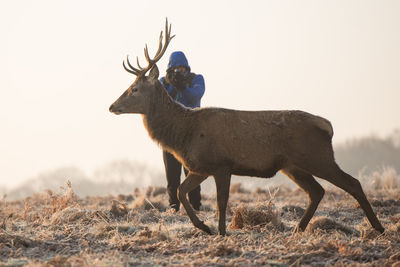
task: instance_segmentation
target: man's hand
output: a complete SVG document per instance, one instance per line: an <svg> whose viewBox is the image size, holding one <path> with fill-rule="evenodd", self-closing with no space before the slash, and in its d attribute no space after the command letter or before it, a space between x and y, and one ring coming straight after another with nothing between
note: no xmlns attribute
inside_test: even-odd
<svg viewBox="0 0 400 267"><path fill-rule="evenodd" d="M167 73L166 78L167 82L173 86L178 90L181 91L185 89L186 85L186 80L184 76L179 72L174 72L172 71Z"/></svg>

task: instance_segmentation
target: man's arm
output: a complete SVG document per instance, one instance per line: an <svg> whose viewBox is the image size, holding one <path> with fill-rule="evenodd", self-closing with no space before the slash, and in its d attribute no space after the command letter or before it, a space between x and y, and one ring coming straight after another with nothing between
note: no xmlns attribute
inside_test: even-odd
<svg viewBox="0 0 400 267"><path fill-rule="evenodd" d="M205 84L203 76L199 74L197 74L193 79L191 87L187 86L185 88L182 92L183 97L189 101L189 102L194 103L199 102L203 95L204 95L205 89Z"/></svg>

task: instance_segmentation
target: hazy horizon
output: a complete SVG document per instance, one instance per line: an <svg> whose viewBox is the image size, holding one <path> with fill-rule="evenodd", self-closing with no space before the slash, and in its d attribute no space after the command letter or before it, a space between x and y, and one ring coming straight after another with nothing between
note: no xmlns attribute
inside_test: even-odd
<svg viewBox="0 0 400 267"><path fill-rule="evenodd" d="M0 44L0 97L3 101L0 107L1 138L0 145L0 186L12 187L41 172L64 166L76 166L90 174L99 166L116 159L128 159L143 162L158 169L162 168L161 150L146 134L139 114L115 116L107 111L109 106L136 78L123 70L122 61L128 53L132 58L138 56L144 64L143 48L146 42L152 54L156 50L158 36L167 16L172 26L172 33L176 34L165 55L158 64L161 74L165 73L168 57L172 51L181 50L185 52L193 71L204 75L207 86L201 105L250 110L273 109L300 109L325 117L331 121L335 130L334 145L352 138L374 134L384 137L400 126L400 87L400 1L259 1L205 1L196 3L176 1L78 1L1 1L0 6L0 28L3 35Z"/></svg>

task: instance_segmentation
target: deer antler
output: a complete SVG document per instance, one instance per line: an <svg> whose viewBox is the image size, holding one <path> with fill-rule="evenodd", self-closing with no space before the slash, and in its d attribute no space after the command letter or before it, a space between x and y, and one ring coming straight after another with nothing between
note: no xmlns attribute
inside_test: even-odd
<svg viewBox="0 0 400 267"><path fill-rule="evenodd" d="M168 25L168 20L166 17L165 32L166 37L165 35L164 45L162 44L163 36L163 31L161 31L159 39L159 44L158 49L153 59L151 59L148 50L147 43L145 46L144 51L145 57L148 63L148 65L144 68L141 67L139 63L139 59L137 57L137 61L138 69L132 66L129 61L128 55L126 60L129 67L130 68L127 68L124 61L123 62L123 66L126 71L137 76L142 76L144 75L158 62L165 52L170 42L175 35L171 36L171 25Z"/></svg>

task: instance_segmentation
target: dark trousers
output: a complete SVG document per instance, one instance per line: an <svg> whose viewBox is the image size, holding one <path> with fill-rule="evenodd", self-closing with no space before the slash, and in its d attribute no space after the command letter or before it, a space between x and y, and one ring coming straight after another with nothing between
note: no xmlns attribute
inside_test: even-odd
<svg viewBox="0 0 400 267"><path fill-rule="evenodd" d="M167 190L169 197L169 203L171 207L178 211L180 206L180 203L177 196L177 189L180 184L180 180L182 167L181 163L171 154L163 150L163 157L166 174L167 182ZM189 195L189 201L194 209L199 210L201 204L200 185L187 194ZM185 175L187 175L189 171L184 168Z"/></svg>

